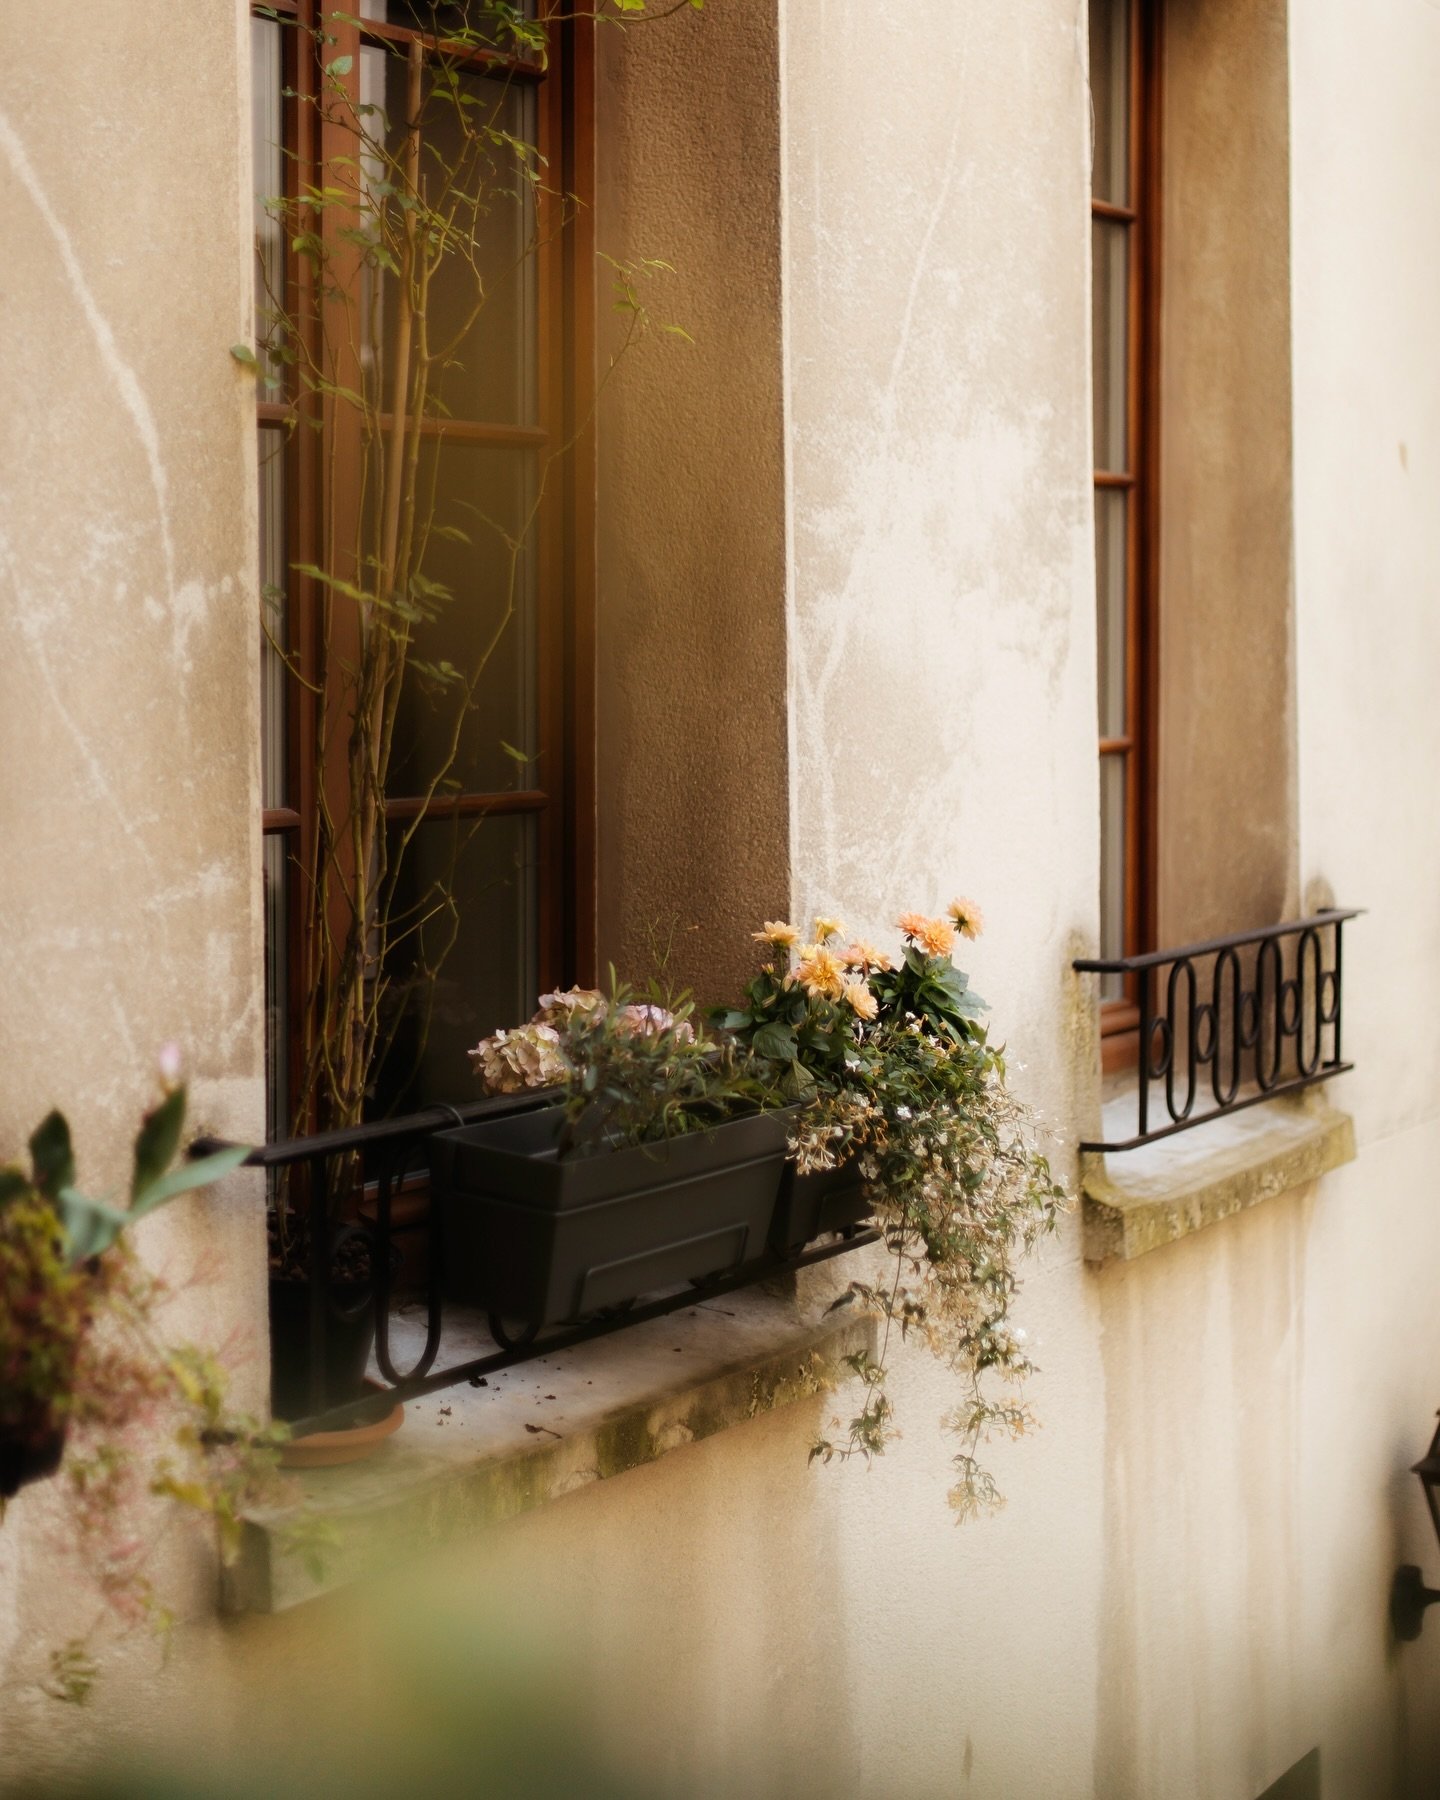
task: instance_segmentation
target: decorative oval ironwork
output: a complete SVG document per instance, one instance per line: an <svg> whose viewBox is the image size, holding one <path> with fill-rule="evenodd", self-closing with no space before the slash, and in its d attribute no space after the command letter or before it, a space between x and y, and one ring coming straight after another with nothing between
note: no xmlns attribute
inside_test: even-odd
<svg viewBox="0 0 1440 1800"><path fill-rule="evenodd" d="M1277 1084L1282 1054L1283 1030L1281 1018L1281 990L1284 984L1283 961L1279 941L1272 937L1262 942L1257 956L1255 976L1259 1029L1255 1046L1255 1077L1259 1087L1268 1092ZM1270 971L1269 997L1273 1026L1267 1069L1264 1053L1264 1025L1266 1014L1266 968Z"/></svg>
<svg viewBox="0 0 1440 1800"><path fill-rule="evenodd" d="M1300 934L1296 958L1296 977L1299 994L1300 1015L1297 1021L1296 1040L1296 1066L1304 1077L1314 1076L1319 1067L1322 1054L1323 1026L1319 1011L1319 995L1322 985L1322 956L1318 932L1310 928ZM1307 992L1310 1029L1306 1031ZM1307 991L1307 961L1309 965L1310 983Z"/></svg>
<svg viewBox="0 0 1440 1800"><path fill-rule="evenodd" d="M1213 1002L1202 1002L1194 1008L1192 1016L1192 1054L1197 1064L1205 1064L1215 1060L1218 1048L1218 1030L1216 1008ZM1202 1026L1208 1034L1202 1045L1201 1036Z"/></svg>
<svg viewBox="0 0 1440 1800"><path fill-rule="evenodd" d="M1242 979L1239 958L1235 948L1226 948L1218 954L1212 973L1212 1003L1217 1021L1217 1052L1211 1064L1211 1088L1218 1107L1223 1109L1234 1100L1239 1085L1242 1042L1240 1035L1240 1023L1242 1008ZM1227 968L1229 973L1230 1017L1231 1021L1230 1068L1228 1083L1222 1081L1222 1059L1219 1053L1218 1034L1218 1021L1223 1009L1223 991Z"/></svg>
<svg viewBox="0 0 1440 1800"><path fill-rule="evenodd" d="M1177 1122L1189 1118L1194 1108L1197 1084L1197 1065L1194 1049L1194 1027L1197 993L1196 978L1193 962L1187 956L1173 962L1167 986L1167 1016L1172 1052L1166 1074L1166 1105L1172 1120ZM1187 1057L1186 1062L1186 1095L1183 1107L1177 1110L1175 1094L1176 1061L1173 1050L1179 1039L1177 1016L1177 989L1182 976L1186 984L1186 1001L1185 1008Z"/></svg>
<svg viewBox="0 0 1440 1800"><path fill-rule="evenodd" d="M1121 975L1140 1008L1140 1038L1137 1133L1120 1143L1084 1143L1085 1150L1127 1149L1349 1069L1341 1053L1342 975L1342 926L1358 913L1335 908L1291 923L1233 934L1184 947L1123 958L1076 960L1077 971ZM1152 1085L1163 1081L1168 1120L1151 1123ZM1213 1106L1195 1110L1200 1072L1208 1063ZM1198 972L1204 958L1214 958L1207 977ZM1156 992L1162 973L1166 983L1158 1005ZM1201 979L1208 982L1208 997L1200 1000Z"/></svg>

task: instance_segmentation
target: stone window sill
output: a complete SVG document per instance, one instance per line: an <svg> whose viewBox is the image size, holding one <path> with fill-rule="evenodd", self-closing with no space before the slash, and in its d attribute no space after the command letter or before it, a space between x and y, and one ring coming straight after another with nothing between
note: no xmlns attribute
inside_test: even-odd
<svg viewBox="0 0 1440 1800"><path fill-rule="evenodd" d="M1134 1259L1219 1222L1247 1208L1304 1185L1356 1157L1352 1119L1317 1090L1297 1101L1278 1100L1243 1110L1130 1152L1082 1159L1082 1209L1084 1258L1091 1264ZM1106 1133L1133 1130L1134 1095L1106 1104Z"/></svg>
<svg viewBox="0 0 1440 1800"><path fill-rule="evenodd" d="M477 1389L463 1383L407 1403L404 1427L369 1462L299 1475L295 1505L248 1519L239 1559L226 1575L222 1602L229 1611L276 1613L462 1536L648 1462L755 1416L828 1390L845 1374L844 1357L874 1348L874 1321L844 1313L826 1315L826 1291L812 1283L785 1279L715 1299L549 1357L514 1366ZM334 1533L318 1578L286 1544L301 1507ZM481 1322L447 1314L447 1344L460 1356L484 1354L492 1346ZM423 1325L400 1314L391 1333L400 1367L423 1344Z"/></svg>

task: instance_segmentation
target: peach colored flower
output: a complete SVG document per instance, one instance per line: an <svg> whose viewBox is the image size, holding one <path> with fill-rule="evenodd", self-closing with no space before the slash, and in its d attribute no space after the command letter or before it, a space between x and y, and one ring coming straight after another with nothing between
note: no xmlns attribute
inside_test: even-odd
<svg viewBox="0 0 1440 1800"><path fill-rule="evenodd" d="M798 941L800 935L798 929L789 923L781 921L766 921L763 930L752 933L752 938L756 941L788 948L794 946Z"/></svg>
<svg viewBox="0 0 1440 1800"><path fill-rule="evenodd" d="M913 912L908 912L901 915L897 922L897 928L908 938L917 940L930 923L928 916Z"/></svg>
<svg viewBox="0 0 1440 1800"><path fill-rule="evenodd" d="M838 999L842 996L844 982L842 965L838 957L822 945L808 946L795 970L796 979L812 997Z"/></svg>
<svg viewBox="0 0 1440 1800"><path fill-rule="evenodd" d="M816 939L822 943L831 937L843 934L844 930L843 922L836 918L821 915L816 918L814 926Z"/></svg>
<svg viewBox="0 0 1440 1800"><path fill-rule="evenodd" d="M894 967L889 956L862 940L858 940L841 953L841 961L846 967L861 970L867 973L878 970L888 970Z"/></svg>
<svg viewBox="0 0 1440 1800"><path fill-rule="evenodd" d="M843 982L844 998L858 1017L867 1020L874 1020L878 1013L878 1001L865 981L856 979L848 979Z"/></svg>
<svg viewBox="0 0 1440 1800"><path fill-rule="evenodd" d="M978 937L982 931L984 923L981 909L972 901L961 896L952 901L947 911L957 930L965 937L972 940Z"/></svg>
<svg viewBox="0 0 1440 1800"><path fill-rule="evenodd" d="M921 930L916 936L917 943L930 956L948 956L953 950L955 942L954 928L946 918L926 920Z"/></svg>

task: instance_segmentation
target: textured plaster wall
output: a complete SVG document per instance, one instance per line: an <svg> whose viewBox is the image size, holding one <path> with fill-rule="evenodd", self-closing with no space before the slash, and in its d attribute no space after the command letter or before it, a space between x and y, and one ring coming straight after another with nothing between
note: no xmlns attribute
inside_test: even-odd
<svg viewBox="0 0 1440 1800"><path fill-rule="evenodd" d="M1440 841L1433 795L1440 745L1435 699L1440 670L1440 370L1435 323L1440 241L1434 170L1440 165L1440 9L1423 0L1385 0L1366 10L1363 31L1344 0L1314 0L1292 17L1294 221L1297 638L1301 879L1347 903L1371 908L1346 944L1346 1039L1359 1067L1347 1080L1363 1150L1343 1205L1325 1216L1332 1305L1320 1348L1330 1385L1316 1379L1309 1400L1341 1491L1312 1490L1310 1505L1337 1582L1311 1626L1334 1648L1323 1696L1341 1717L1383 1706L1415 1796L1440 1791L1434 1698L1440 1677L1440 1634L1428 1633L1385 1663L1375 1642L1373 1595L1394 1561L1422 1562L1433 1581L1438 1553L1409 1464L1420 1451L1436 1405L1440 1347L1433 1296L1440 1255L1434 1235L1440 1024L1428 999L1440 981ZM1337 1792L1364 1792L1365 1771L1352 1761ZM1341 1416L1324 1415L1324 1397L1342 1391L1352 1398Z"/></svg>
<svg viewBox="0 0 1440 1800"><path fill-rule="evenodd" d="M0 596L0 761L5 852L0 857L0 976L6 1052L0 1095L0 1154L9 1159L49 1105L64 1106L74 1125L83 1185L100 1192L121 1178L141 1106L153 1098L157 1049L177 1039L193 1078L193 1125L243 1136L263 1136L261 934L259 915L253 384L228 353L249 331L248 81L243 13L231 0L129 0L101 7L55 0L39 25L31 9L0 8L0 240L6 248L0 302ZM145 1256L178 1283L205 1267L169 1315L174 1334L234 1349L239 1397L253 1406L263 1389L264 1265L258 1194L245 1177L207 1198L184 1202L142 1232ZM55 1548L63 1532L48 1488L21 1496L0 1529L0 1770L31 1743L45 1755L86 1736L83 1722L66 1732L32 1685L47 1649L90 1622L94 1599L78 1598ZM183 1542L156 1570L180 1606L210 1602L205 1562L191 1563Z"/></svg>
<svg viewBox="0 0 1440 1800"><path fill-rule="evenodd" d="M746 977L755 923L784 909L788 881L779 227L779 146L776 24L773 6L750 0L716 0L701 13L598 31L596 244L619 260L664 259L675 272L644 277L641 292L656 321L679 324L694 341L654 335L627 356L606 390L599 419L598 778L600 960L638 982L654 971L653 943L674 940L668 978L707 999L722 997ZM611 315L602 290L602 366L613 353L626 322Z"/></svg>
<svg viewBox="0 0 1440 1800"><path fill-rule="evenodd" d="M1326 1800L1416 1800L1435 1791L1437 1632L1398 1652L1386 1640L1387 1581L1401 1558L1438 1565L1409 1463L1422 1448L1440 1363L1436 1092L1439 854L1426 781L1438 758L1436 566L1440 566L1440 367L1433 342L1440 11L1423 0L1380 0L1359 35L1344 0L1316 0L1290 21L1300 874L1372 910L1347 947L1347 1044L1360 1066L1333 1094L1355 1113L1362 1158L1334 1176L1124 1267L1087 1271L1073 1220L1032 1270L1021 1309L1043 1371L1031 1393L1044 1429L993 1454L1008 1509L957 1531L945 1514L946 1450L934 1427L953 1390L921 1354L900 1357L893 1390L906 1436L871 1470L806 1468L805 1451L829 1409L803 1403L566 1498L444 1558L433 1577L452 1614L495 1630L490 1652L459 1649L434 1674L464 1698L513 1695L517 1657L540 1646L541 1735L573 1696L642 1770L689 1793L1250 1800L1317 1746ZM789 763L771 737L744 880L767 907L784 903L786 820L794 908L842 907L854 928L880 931L899 906L973 893L991 922L969 958L1023 1090L1073 1143L1096 1109L1094 1027L1066 968L1096 937L1097 847L1089 436L1085 17L1070 0L911 4L904 96L883 80L874 8L831 0L785 0L773 38L762 6L710 6L713 92L676 62L609 70L687 171L710 170L707 132L771 130L740 70L779 69L788 510L765 471L733 470L720 498L644 468L692 441L692 425L633 396L607 429L625 479L664 520L605 577L616 636L608 717L631 753L673 730L676 695L713 692L720 642L746 670L789 670ZM240 1754L306 1704L305 1676L359 1705L374 1642L440 1645L418 1577L390 1613L373 1594L190 1633L164 1673L116 1677L108 1719L137 1697L184 1747ZM221 497L241 487L245 401L227 386L222 348L239 334L239 273L211 267L203 295L150 281L133 297L117 196L61 210L170 445L195 391L234 434L228 476L210 489L199 442L174 519L176 568L249 583L249 520L234 525ZM715 766L739 797L751 775L733 718L685 782L611 767L611 943L649 910L648 879L690 911L707 902L706 833L745 849L739 814L708 811ZM252 720L218 681L206 782L235 778L233 831L250 803ZM672 671L656 640L713 554L755 578L725 636L718 611L681 612ZM0 1535L0 1639L12 1664L36 1606L7 1561L36 1540L18 1507ZM188 89L164 118L233 142L238 87L211 43L204 104ZM775 289L762 284L714 307L711 329L759 347ZM186 640L201 669L221 630L248 660L251 612L209 605ZM114 1063L77 1031L62 1055L36 1008L32 1033L55 1064L26 1107L88 1055L98 1082ZM177 896L167 916L194 967L224 900ZM191 386L153 369L156 308L195 311L180 339ZM119 876L84 901L44 888L82 936L110 893L148 893L117 849ZM69 667L111 616L70 574ZM163 542L152 524L123 566L165 605ZM139 657L106 717L117 734L159 676ZM712 207L738 220L733 150L715 151ZM720 229L677 210L670 260ZM140 460L113 508L130 530L149 474ZM219 1001L186 982L196 1031L220 1032ZM108 393L104 360L74 375L93 417ZM126 1016L160 1026L152 968ZM161 790L151 854L182 835ZM125 409L89 466L129 452ZM254 874L231 923L252 955ZM59 782L29 748L48 711L6 753ZM789 596L775 583L781 522L790 530ZM195 271L200 225L192 220L174 266ZM90 830L130 841L92 796ZM68 1002L103 1037L101 1000ZM44 330L67 290L59 274L45 291ZM87 182L120 181L92 146ZM259 1046L232 1073L253 1094ZM746 377L777 407L764 359ZM62 129L33 102L27 133ZM150 55L145 82L182 84ZM59 823L28 822L60 854ZM718 424L707 468L728 468ZM218 355L197 348L213 314ZM31 536L56 530L32 503ZM68 151L43 163L63 186Z"/></svg>

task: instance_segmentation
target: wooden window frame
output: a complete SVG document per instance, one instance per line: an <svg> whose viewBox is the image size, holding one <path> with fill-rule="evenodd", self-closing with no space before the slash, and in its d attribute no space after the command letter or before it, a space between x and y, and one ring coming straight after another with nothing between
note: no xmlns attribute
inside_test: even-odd
<svg viewBox="0 0 1440 1800"><path fill-rule="evenodd" d="M462 65L504 71L538 90L537 139L554 177L537 200L537 384L535 424L436 421L435 431L557 459L541 502L537 538L538 621L537 765L545 772L545 786L499 793L420 798L400 795L386 803L386 820L521 813L537 817L538 869L537 971L540 991L574 982L594 983L597 959L595 433L588 428L595 394L594 20L560 13L551 20L545 61L466 50ZM295 570L296 563L333 564L323 545L354 541L345 509L357 503L343 480L344 448L326 417L317 432L292 432L283 455L286 650L302 680L287 682L285 797L291 804L262 809L261 835L286 837L293 884L312 863L316 821L316 782L344 778L314 767L316 686L323 677L318 583ZM322 19L334 41L324 51L325 61L350 55L350 76L358 88L361 45L401 46L417 39L453 55L456 47L417 28L332 18L332 0L252 0L250 16L294 21L301 29L283 31L283 85L297 95L283 100L286 189L294 197L304 173L321 171L331 153L330 133L313 104L322 78L311 33ZM298 1017L311 947L303 941L305 907L290 903L286 911L289 1018ZM287 309L311 323L312 349L319 348L318 299L309 259L286 256ZM359 278L359 252L334 237L339 222L326 213L331 274ZM286 423L293 409L259 394L256 430ZM288 1054L288 1094L299 1091L299 1034L291 1030ZM343 458L338 494L327 498L324 473L332 447ZM306 1124L293 1118L272 1122L282 1133ZM562 224L559 195L574 203Z"/></svg>
<svg viewBox="0 0 1440 1800"><path fill-rule="evenodd" d="M1159 561L1161 238L1162 0L1130 0L1128 205L1091 198L1091 218L1122 222L1129 238L1126 320L1126 469L1115 472L1094 468L1094 490L1125 489L1131 496L1126 519L1126 735L1099 739L1099 755L1121 755L1126 763L1123 955L1138 955L1155 948L1158 904ZM1107 1074L1134 1065L1138 1057L1140 1008L1137 978L1128 976L1121 995L1102 1003L1100 1017L1102 1068Z"/></svg>

